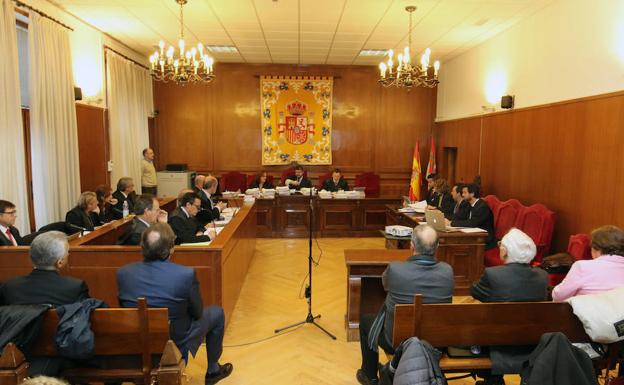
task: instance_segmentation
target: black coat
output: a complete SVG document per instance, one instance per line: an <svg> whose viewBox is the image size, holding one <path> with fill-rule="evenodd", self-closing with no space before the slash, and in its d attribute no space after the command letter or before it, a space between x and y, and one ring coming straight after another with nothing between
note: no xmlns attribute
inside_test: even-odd
<svg viewBox="0 0 624 385"><path fill-rule="evenodd" d="M77 206L72 209L66 213L65 223L70 224L83 228L88 231L94 231L94 224L91 215L86 213L84 210Z"/></svg>
<svg viewBox="0 0 624 385"><path fill-rule="evenodd" d="M123 218L123 205L124 201L128 201L128 205L129 213L132 214L134 206L134 195L136 194L130 193L126 198L121 191L117 190L111 195L117 200L117 204L112 206L113 219L119 219Z"/></svg>
<svg viewBox="0 0 624 385"><path fill-rule="evenodd" d="M137 217L134 217L132 223L126 229L123 235L118 239L117 244L122 245L140 245L141 241L141 237L143 233L148 227L146 224Z"/></svg>
<svg viewBox="0 0 624 385"><path fill-rule="evenodd" d="M5 282L0 289L0 305L16 305L47 304L57 306L77 302L89 298L88 288L85 282L79 279L60 275L57 271L34 269L29 275L12 278Z"/></svg>
<svg viewBox="0 0 624 385"><path fill-rule="evenodd" d="M213 205L211 198L209 198L203 190L196 190L196 192L199 196L201 201L201 208L203 212L199 217L202 218L202 222L206 222L207 223L220 218L220 212L218 208Z"/></svg>
<svg viewBox="0 0 624 385"><path fill-rule="evenodd" d="M445 218L451 218L455 207L455 202L452 197L449 193L444 193L442 194L437 194L435 201L433 206L437 207L440 211L444 214Z"/></svg>
<svg viewBox="0 0 624 385"><path fill-rule="evenodd" d="M91 219L95 227L96 226L100 226L113 220L114 220L113 211L113 206L106 202L103 207L100 208L100 212L96 213L92 212L91 215Z"/></svg>
<svg viewBox="0 0 624 385"><path fill-rule="evenodd" d="M254 181L249 185L249 189L259 188L268 189L274 189L274 185L268 181L266 181L260 188L258 181Z"/></svg>
<svg viewBox="0 0 624 385"><path fill-rule="evenodd" d="M456 219L451 222L451 226L458 227L467 227L480 228L485 230L489 233L486 242L486 249L490 249L496 247L496 243L493 220L493 213L485 201L479 198L471 208L467 219Z"/></svg>
<svg viewBox="0 0 624 385"><path fill-rule="evenodd" d="M338 182L339 183L334 183L333 179L331 178L326 179L323 184L322 188L328 191L335 192L339 190L348 191L349 187L346 181L341 177Z"/></svg>
<svg viewBox="0 0 624 385"><path fill-rule="evenodd" d="M440 194L432 190L428 190L426 200L428 205L432 206L436 206L436 202L437 202Z"/></svg>
<svg viewBox="0 0 624 385"><path fill-rule="evenodd" d="M592 361L588 355L578 347L572 345L565 335L557 332L558 333L546 333L541 337L538 345L529 357L521 374L521 383L533 385L599 385L593 367Z"/></svg>
<svg viewBox="0 0 624 385"><path fill-rule="evenodd" d="M452 215L447 219L454 220L464 220L468 219L470 213L470 209L471 207L469 203L462 199L459 203L457 203L453 201L453 210Z"/></svg>
<svg viewBox="0 0 624 385"><path fill-rule="evenodd" d="M301 179L300 184L297 186L292 186L295 190L299 190L302 188L309 188L313 187L311 182L306 176L302 176ZM297 181L298 177L295 175L289 175L286 180L290 180Z"/></svg>
<svg viewBox="0 0 624 385"><path fill-rule="evenodd" d="M24 245L25 243L23 239L20 235L19 230L13 226L10 226L9 229L18 246L20 245ZM9 239L6 234L5 235L4 233L0 235L0 246L13 246L13 244Z"/></svg>
<svg viewBox="0 0 624 385"><path fill-rule="evenodd" d="M189 216L184 212L182 208L177 208L170 214L168 221L176 236L176 244L205 242L210 241L210 237L206 235L195 235L199 231L204 231L204 227L199 225L195 218Z"/></svg>

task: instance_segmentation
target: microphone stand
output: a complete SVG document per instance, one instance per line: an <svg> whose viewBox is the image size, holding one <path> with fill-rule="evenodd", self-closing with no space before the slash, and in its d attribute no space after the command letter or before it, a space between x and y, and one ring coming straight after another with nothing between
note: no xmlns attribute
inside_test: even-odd
<svg viewBox="0 0 624 385"><path fill-rule="evenodd" d="M277 329L273 332L279 333L285 330L289 329L308 323L312 324L318 328L335 341L336 337L324 328L314 321L320 318L320 314L314 316L312 312L312 254L313 224L313 187L310 187L310 193L309 208L310 212L309 217L309 237L308 270L308 283L305 290L305 297L307 298L308 308L308 312L305 320L288 326Z"/></svg>

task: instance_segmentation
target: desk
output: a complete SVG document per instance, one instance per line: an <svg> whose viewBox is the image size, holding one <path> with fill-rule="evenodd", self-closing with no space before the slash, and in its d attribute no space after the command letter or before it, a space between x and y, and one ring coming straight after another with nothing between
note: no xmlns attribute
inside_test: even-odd
<svg viewBox="0 0 624 385"><path fill-rule="evenodd" d="M195 246L176 246L172 261L195 269L200 286L201 295L204 305L217 304L224 308L227 321L232 313L255 249L256 209L254 204L244 204L238 213L209 245ZM89 242L70 245L68 261L63 274L85 280L89 288L90 296L103 300L113 307L118 306L118 291L116 279L117 269L129 263L143 260L139 246L118 246L113 244L101 245L102 240L111 238L111 234L129 223L129 219L121 219L113 224L97 230L84 237ZM29 248L22 246L17 247L5 246L0 248L0 282L15 276L28 274L33 270L28 252Z"/></svg>
<svg viewBox="0 0 624 385"><path fill-rule="evenodd" d="M405 261L411 254L410 250L400 249L348 249L344 251L347 272L347 295L346 324L348 341L357 341L359 337L359 322L362 314L376 314L385 300L386 293L382 285L381 276L390 262L397 261ZM469 296L469 289L472 282L479 279L483 271L483 265L482 260L477 261L476 254L459 254L458 246L451 243L446 243L449 237L457 233L444 233L440 239L440 244L436 256L439 260L447 262L453 267L455 282L454 296ZM483 246L485 235L463 234L481 239L481 246Z"/></svg>
<svg viewBox="0 0 624 385"><path fill-rule="evenodd" d="M317 235L323 237L362 237L379 236L378 230L384 229L386 222L386 206L390 204L398 204L402 199L389 197L356 199L321 199L314 195L312 199L313 215L313 231ZM310 200L309 196L297 194L288 196L277 196L273 199L257 199L257 237L281 237L286 238L307 237L309 233L309 216Z"/></svg>

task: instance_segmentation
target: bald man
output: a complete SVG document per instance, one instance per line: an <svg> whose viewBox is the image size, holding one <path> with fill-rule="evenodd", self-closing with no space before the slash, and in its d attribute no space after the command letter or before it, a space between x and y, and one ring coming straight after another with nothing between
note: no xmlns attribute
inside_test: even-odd
<svg viewBox="0 0 624 385"><path fill-rule="evenodd" d="M413 232L411 242L412 256L405 262L394 262L389 265L382 276L382 282L387 294L384 305L377 316L367 315L363 316L360 323L360 341L362 356L362 367L357 372L356 377L360 384L378 384L377 366L379 361L378 345L382 347L387 353L394 353L392 346L392 337L394 317L394 309L396 304L411 304L415 294L422 294L424 304L437 303L451 303L454 284L453 268L445 262L436 261L435 255L438 245L438 239L437 232L429 225L418 225Z"/></svg>
<svg viewBox="0 0 624 385"><path fill-rule="evenodd" d="M211 199L211 196L216 193L218 185L218 181L214 176L210 175L205 177L201 191L198 194L201 200L201 206L202 210L207 212L210 216L210 220L217 220L220 218L220 214L223 209L227 207L227 204L224 202L219 202L214 205Z"/></svg>

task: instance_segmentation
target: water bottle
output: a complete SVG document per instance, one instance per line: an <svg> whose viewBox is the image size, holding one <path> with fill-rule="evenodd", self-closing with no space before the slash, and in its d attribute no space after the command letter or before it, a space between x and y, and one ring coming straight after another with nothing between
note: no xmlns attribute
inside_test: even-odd
<svg viewBox="0 0 624 385"><path fill-rule="evenodd" d="M129 214L129 208L128 203L129 202L125 201L123 203L123 216L124 218L128 216Z"/></svg>

